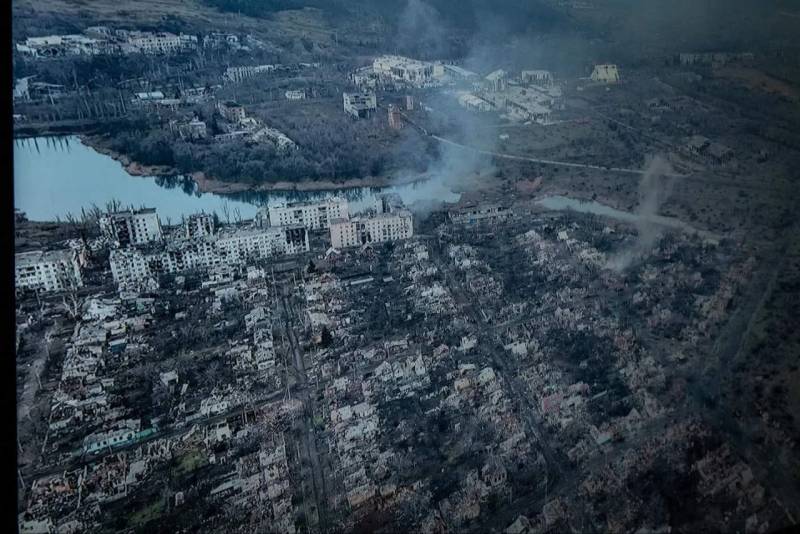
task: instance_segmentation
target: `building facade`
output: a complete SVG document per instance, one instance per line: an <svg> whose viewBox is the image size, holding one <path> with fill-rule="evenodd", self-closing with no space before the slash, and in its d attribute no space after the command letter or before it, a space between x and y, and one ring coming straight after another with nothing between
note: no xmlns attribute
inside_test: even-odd
<svg viewBox="0 0 800 534"><path fill-rule="evenodd" d="M369 92L361 93L343 93L343 107L345 112L356 118L368 118L374 113L377 108L377 102L375 93Z"/></svg>
<svg viewBox="0 0 800 534"><path fill-rule="evenodd" d="M333 197L317 202L305 202L271 206L266 210L268 226L279 226L300 225L310 230L328 229L331 221L337 219L349 220L349 208L347 199L339 197Z"/></svg>
<svg viewBox="0 0 800 534"><path fill-rule="evenodd" d="M27 290L62 291L83 286L77 252L72 250L60 250L51 252L37 251L15 254L15 286L17 290Z"/></svg>
<svg viewBox="0 0 800 534"><path fill-rule="evenodd" d="M210 214L200 213L189 216L184 222L185 237L190 239L214 235L215 231L214 217Z"/></svg>
<svg viewBox="0 0 800 534"><path fill-rule="evenodd" d="M102 217L99 222L103 234L118 247L136 246L162 240L162 231L159 219L154 208L140 209L108 214Z"/></svg>
<svg viewBox="0 0 800 534"><path fill-rule="evenodd" d="M111 271L115 282L122 289L141 287L144 284L157 279L158 275L173 273L194 269L207 270L223 265L233 266L238 265L245 266L248 262L283 255L290 255L309 251L309 242L307 230L301 226L286 226L273 228L239 231L225 235L218 234L197 239L174 242L164 249L150 252L139 249L113 250L110 256Z"/></svg>
<svg viewBox="0 0 800 534"><path fill-rule="evenodd" d="M344 248L363 245L371 243L377 243L393 241L410 238L413 234L413 219L411 213L405 210L401 210L389 213L379 213L370 217L360 217L349 220L338 220L332 221L330 227L331 243L334 248Z"/></svg>
<svg viewBox="0 0 800 534"><path fill-rule="evenodd" d="M618 65L607 64L603 65L596 65L591 75L591 80L595 82L610 83L617 83L620 79L619 72L617 66Z"/></svg>

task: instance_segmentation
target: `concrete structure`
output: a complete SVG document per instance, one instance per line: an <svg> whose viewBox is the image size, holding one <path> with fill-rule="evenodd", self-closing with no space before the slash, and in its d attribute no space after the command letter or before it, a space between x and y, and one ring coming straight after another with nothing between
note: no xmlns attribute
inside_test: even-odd
<svg viewBox="0 0 800 534"><path fill-rule="evenodd" d="M463 81L473 81L478 80L479 77L478 74L463 68L459 66L453 65L444 65L443 67L446 73L452 78L456 80Z"/></svg>
<svg viewBox="0 0 800 534"><path fill-rule="evenodd" d="M217 108L222 117L231 122L238 123L246 118L246 113L244 107L235 102L228 101L218 103Z"/></svg>
<svg viewBox="0 0 800 534"><path fill-rule="evenodd" d="M474 111L485 112L491 111L494 107L494 105L482 98L467 92L463 92L457 96L458 103L463 107Z"/></svg>
<svg viewBox="0 0 800 534"><path fill-rule="evenodd" d="M170 121L170 128L173 133L177 133L180 138L184 140L197 140L206 138L208 136L208 132L206 123L194 117L190 122L182 123L176 120Z"/></svg>
<svg viewBox="0 0 800 534"><path fill-rule="evenodd" d="M405 123L399 108L391 103L388 108L388 121L390 128L395 129L401 129L404 127Z"/></svg>
<svg viewBox="0 0 800 534"><path fill-rule="evenodd" d="M270 206L266 210L266 224L272 227L301 225L310 230L327 229L333 219L349 219L349 205L346 199L339 197L333 197L321 201L313 202L300 202ZM256 223L263 224L264 219L263 212L258 213Z"/></svg>
<svg viewBox="0 0 800 534"><path fill-rule="evenodd" d="M214 217L210 214L202 213L190 215L184 222L185 237L190 239L214 235L215 229Z"/></svg>
<svg viewBox="0 0 800 534"><path fill-rule="evenodd" d="M140 249L113 250L110 256L111 269L114 280L121 289L136 288L155 281L159 274L180 272L192 269L206 270L221 266L243 266L250 261L264 259L276 256L296 254L310 250L307 230L301 226L286 226L263 229L242 230L227 234L217 234L196 239L175 242L160 250L147 251Z"/></svg>
<svg viewBox="0 0 800 534"><path fill-rule="evenodd" d="M430 63L416 60L405 57L393 55L385 55L374 59L373 64L373 72L380 78L384 80L389 80L414 86L421 87L433 82L437 72L436 66ZM440 65L440 71L439 75L443 74L443 69Z"/></svg>
<svg viewBox="0 0 800 534"><path fill-rule="evenodd" d="M156 33L133 31L127 34L127 42L144 54L151 55L169 55L197 48L197 37L193 35L187 35L183 34L177 35L167 32L160 32Z"/></svg>
<svg viewBox="0 0 800 534"><path fill-rule="evenodd" d="M369 92L361 93L343 93L343 107L345 112L356 118L367 118L371 116L377 108L377 102L375 93Z"/></svg>
<svg viewBox="0 0 800 534"><path fill-rule="evenodd" d="M227 81L237 83L255 76L271 72L277 69L276 65L269 64L265 65L249 66L228 67L222 77Z"/></svg>
<svg viewBox="0 0 800 534"><path fill-rule="evenodd" d="M715 165L724 165L731 162L735 155L733 150L721 144L714 142L703 136L695 135L687 139L683 150L690 155L698 157L708 163Z"/></svg>
<svg viewBox="0 0 800 534"><path fill-rule="evenodd" d="M591 80L596 82L607 83L617 83L620 79L619 72L617 66L612 64L604 64L602 65L596 65L591 75Z"/></svg>
<svg viewBox="0 0 800 534"><path fill-rule="evenodd" d="M102 232L115 246L122 247L141 245L161 240L162 232L160 221L154 208L134 210L112 213L103 216L99 221Z"/></svg>
<svg viewBox="0 0 800 534"><path fill-rule="evenodd" d="M360 217L349 220L333 220L330 225L331 243L334 248L344 248L363 245L371 243L378 243L410 238L413 234L413 221L412 214L405 210L386 213L380 213L367 217Z"/></svg>
<svg viewBox="0 0 800 534"><path fill-rule="evenodd" d="M451 221L456 224L472 224L489 221L496 221L508 217L512 214L508 207L494 203L483 203L479 204L468 204L459 206L449 210L448 214Z"/></svg>
<svg viewBox="0 0 800 534"><path fill-rule="evenodd" d="M286 90L285 93L285 98L288 100L302 100L306 98L305 90Z"/></svg>
<svg viewBox="0 0 800 534"><path fill-rule="evenodd" d="M45 251L38 251L19 253L15 255L15 286L17 290L27 289L31 290L60 291L83 286L77 252L72 250Z"/></svg>
<svg viewBox="0 0 800 534"><path fill-rule="evenodd" d="M503 92L507 87L507 72L501 69L497 69L485 77L486 90L493 92Z"/></svg>
<svg viewBox="0 0 800 534"><path fill-rule="evenodd" d="M553 84L553 77L551 72L546 70L523 70L521 73L521 79L523 83L529 84L533 84L548 87Z"/></svg>

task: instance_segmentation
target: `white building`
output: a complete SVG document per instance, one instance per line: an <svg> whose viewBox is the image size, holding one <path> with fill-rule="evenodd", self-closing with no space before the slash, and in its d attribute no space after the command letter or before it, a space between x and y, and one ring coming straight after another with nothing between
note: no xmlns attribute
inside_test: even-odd
<svg viewBox="0 0 800 534"><path fill-rule="evenodd" d="M193 35L187 35L183 34L177 35L166 32L153 33L147 32L132 31L127 33L128 38L127 42L144 54L153 55L166 55L175 54L187 50L193 49L197 47L197 37Z"/></svg>
<svg viewBox="0 0 800 534"><path fill-rule="evenodd" d="M125 247L144 244L161 240L162 236L162 231L159 219L154 208L133 210L108 214L102 217L99 222L104 235L118 247Z"/></svg>
<svg viewBox="0 0 800 534"><path fill-rule="evenodd" d="M609 83L614 83L619 82L620 78L617 66L612 64L605 64L603 65L596 65L591 75L591 80L596 82Z"/></svg>
<svg viewBox="0 0 800 534"><path fill-rule="evenodd" d="M302 100L306 98L305 90L286 90L285 93L285 98L288 100Z"/></svg>
<svg viewBox="0 0 800 534"><path fill-rule="evenodd" d="M321 201L313 202L302 202L274 205L266 209L268 226L278 226L301 225L310 230L328 229L331 221L337 219L349 220L349 208L347 199L339 197L332 197Z"/></svg>
<svg viewBox="0 0 800 534"><path fill-rule="evenodd" d="M333 220L330 225L331 243L334 248L343 248L363 245L370 243L379 243L410 238L413 234L413 221L412 214L406 210L401 210L389 213L381 213L368 217L359 217L348 220Z"/></svg>
<svg viewBox="0 0 800 534"><path fill-rule="evenodd" d="M269 64L265 65L249 66L228 67L222 77L227 81L237 83L255 76L271 72L277 69L276 65Z"/></svg>
<svg viewBox="0 0 800 534"><path fill-rule="evenodd" d="M369 92L361 93L343 93L343 107L345 112L356 118L369 118L377 108L377 102L375 93Z"/></svg>
<svg viewBox="0 0 800 534"><path fill-rule="evenodd" d="M50 252L38 251L19 253L15 255L15 286L17 290L24 289L51 291L61 291L75 287L83 286L80 268L76 252L72 250L59 250Z"/></svg>
<svg viewBox="0 0 800 534"><path fill-rule="evenodd" d="M120 288L136 288L155 280L159 274L180 272L185 270L196 269L207 270L224 265L228 266L243 265L249 261L269 258L274 256L295 254L309 250L308 233L304 227L294 226L287 226L274 228L242 230L227 234L220 234L170 243L165 250L147 252L139 249L113 250L110 256L112 276Z"/></svg>
<svg viewBox="0 0 800 534"><path fill-rule="evenodd" d="M434 82L438 78L442 77L444 73L444 66L395 55L385 55L374 59L373 64L373 71L379 78L386 79L418 87L424 86Z"/></svg>

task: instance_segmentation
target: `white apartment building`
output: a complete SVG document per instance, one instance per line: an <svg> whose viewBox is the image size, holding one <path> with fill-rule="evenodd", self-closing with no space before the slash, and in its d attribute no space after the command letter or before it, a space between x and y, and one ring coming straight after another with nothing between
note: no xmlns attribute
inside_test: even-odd
<svg viewBox="0 0 800 534"><path fill-rule="evenodd" d="M242 265L252 260L264 259L275 256L295 254L309 250L308 233L304 227L296 226L285 226L272 228L243 230L228 234L218 234L197 239L170 243L166 250L148 252L138 249L112 250L110 257L112 276L120 288L134 288L164 273L175 273L190 269L210 269L222 265Z"/></svg>
<svg viewBox="0 0 800 534"><path fill-rule="evenodd" d="M359 217L348 220L335 220L331 222L330 227L331 243L334 248L344 248L363 245L370 243L379 243L410 238L413 234L413 221L412 214L406 210L399 210L391 213L381 213L368 217Z"/></svg>
<svg viewBox="0 0 800 534"><path fill-rule="evenodd" d="M15 286L17 290L25 289L51 291L61 291L75 287L83 286L80 268L76 252L72 250L59 250L50 252L38 251L19 253L15 255Z"/></svg>
<svg viewBox="0 0 800 534"><path fill-rule="evenodd" d="M348 202L345 198L333 197L317 202L301 202L275 205L267 208L267 221L270 226L278 226L301 225L310 230L328 229L331 221L337 219L349 220L349 211Z"/></svg>
<svg viewBox="0 0 800 534"><path fill-rule="evenodd" d="M162 240L162 231L159 219L154 208L140 209L108 214L102 217L99 222L103 234L118 247L125 247L139 245Z"/></svg>

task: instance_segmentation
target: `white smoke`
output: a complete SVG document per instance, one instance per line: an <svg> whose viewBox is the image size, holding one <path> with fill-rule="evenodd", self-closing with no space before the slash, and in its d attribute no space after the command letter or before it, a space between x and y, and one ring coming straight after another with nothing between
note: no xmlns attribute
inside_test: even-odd
<svg viewBox="0 0 800 534"><path fill-rule="evenodd" d="M653 221L662 205L669 197L672 191L674 171L669 163L660 156L655 156L649 161L639 185L639 203L635 212L637 216L634 223L637 231L636 241L629 247L619 252L610 258L607 265L611 269L618 271L624 271L632 265L642 260L654 247L658 242L663 232L663 227Z"/></svg>

